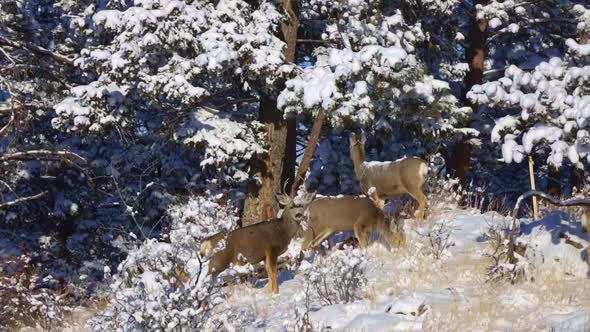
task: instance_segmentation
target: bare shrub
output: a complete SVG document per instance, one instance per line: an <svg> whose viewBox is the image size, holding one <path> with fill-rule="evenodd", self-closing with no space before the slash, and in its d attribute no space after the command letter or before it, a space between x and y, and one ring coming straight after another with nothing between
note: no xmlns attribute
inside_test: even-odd
<svg viewBox="0 0 590 332"><path fill-rule="evenodd" d="M517 261L511 264L508 260L510 229L510 222L503 217L501 222L496 222L492 219L489 223L484 236L487 240L488 245L488 249L484 256L490 259L490 264L487 268L486 282L509 282L513 284L523 279L528 268L528 263L523 256L526 249L526 245L521 243L517 243L515 254Z"/></svg>
<svg viewBox="0 0 590 332"><path fill-rule="evenodd" d="M50 275L44 277L39 264L34 262L29 255L4 257L2 263L2 273L0 273L0 318L0 331L14 330L26 326L40 328L47 331L56 331L63 322L65 315L71 311L70 305L74 300L74 294L75 290L67 287Z"/></svg>
<svg viewBox="0 0 590 332"><path fill-rule="evenodd" d="M354 249L347 245L343 250L336 250L326 257L319 256L310 267L304 270L304 276L306 280L306 287L309 287L313 293L313 296L326 305L330 305L338 303L349 303L361 298L362 293L367 283L367 279L365 275L367 258L364 252L359 249Z"/></svg>
<svg viewBox="0 0 590 332"><path fill-rule="evenodd" d="M294 307L294 319L290 321L286 322L285 327L288 331L299 332L311 332L315 331L314 327L310 319L309 314L311 310L311 300L312 302L311 285L306 282L305 289L301 295L304 303L303 307Z"/></svg>
<svg viewBox="0 0 590 332"><path fill-rule="evenodd" d="M452 178L448 175L444 177L429 177L428 182L429 191L428 198L428 202L430 209L441 209L457 207L461 206L467 193L462 187L458 178Z"/></svg>
<svg viewBox="0 0 590 332"><path fill-rule="evenodd" d="M428 231L424 233L416 231L421 237L425 238L428 244L425 249L427 255L432 257L437 260L439 260L448 256L448 249L455 244L454 243L451 238L452 228L448 225L448 221L444 220L433 225L433 227Z"/></svg>

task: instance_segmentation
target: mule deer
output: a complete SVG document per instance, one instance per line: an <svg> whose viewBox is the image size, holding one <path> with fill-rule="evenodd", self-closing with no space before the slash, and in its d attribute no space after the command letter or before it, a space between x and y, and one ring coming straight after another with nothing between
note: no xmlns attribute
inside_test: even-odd
<svg viewBox="0 0 590 332"><path fill-rule="evenodd" d="M415 216L420 220L424 219L426 204L426 197L422 188L427 179L428 169L427 162L419 158L413 157L397 160L399 161L375 162L369 162L365 161L365 148L366 138L364 132L362 132L359 140L353 132L350 137L350 145L351 157L353 161L355 174L361 185L363 192L367 193L371 187L375 187L379 207L383 208L385 199L399 196L407 193L411 196L420 204Z"/></svg>
<svg viewBox="0 0 590 332"><path fill-rule="evenodd" d="M208 273L215 277L226 269L232 264L240 264L245 260L250 263L255 264L265 260L269 281L269 290L274 293L279 293L278 281L277 258L286 251L291 240L300 231L300 223L304 218L306 208L316 193L305 193L296 207L294 201L287 194L276 194L279 203L285 206L281 217L237 229L227 234L220 233L206 239L202 244L200 250L201 256L206 257L212 255L209 264ZM221 240L225 240L224 248L215 252L215 248L219 245Z"/></svg>
<svg viewBox="0 0 590 332"><path fill-rule="evenodd" d="M334 232L345 231L353 231L361 247L366 247L368 235L372 231L377 231L383 236L390 246L399 246L405 242L405 238L403 234L403 226L394 221L394 226L396 229L392 232L390 226L389 219L370 197L359 196L343 196L337 197L318 198L311 203L308 208L308 228L305 233L302 248L303 251L311 247L317 248L322 242Z"/></svg>

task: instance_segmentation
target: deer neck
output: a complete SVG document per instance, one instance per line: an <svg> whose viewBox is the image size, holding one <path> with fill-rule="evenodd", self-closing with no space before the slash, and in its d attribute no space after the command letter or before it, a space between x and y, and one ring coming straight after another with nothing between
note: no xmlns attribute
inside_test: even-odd
<svg viewBox="0 0 590 332"><path fill-rule="evenodd" d="M286 227L286 231L289 235L291 239L295 236L300 226L298 222L292 218L289 209L285 209L283 212L282 217L284 223L285 223Z"/></svg>
<svg viewBox="0 0 590 332"><path fill-rule="evenodd" d="M364 174L363 167L364 169L363 163L365 160L365 155L363 151L359 148L352 148L351 151L351 157L353 162L355 174L359 180L363 177L363 172Z"/></svg>

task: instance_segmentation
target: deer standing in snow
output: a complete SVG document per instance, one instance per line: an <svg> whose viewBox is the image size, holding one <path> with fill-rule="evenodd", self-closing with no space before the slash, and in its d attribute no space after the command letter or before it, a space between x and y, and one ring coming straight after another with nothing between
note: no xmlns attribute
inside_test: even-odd
<svg viewBox="0 0 590 332"><path fill-rule="evenodd" d="M367 193L371 187L375 188L379 206L382 210L385 203L385 199L399 196L406 193L413 197L419 204L419 206L416 216L420 221L424 219L426 204L426 197L422 188L427 179L428 167L426 161L415 157L407 158L396 161L376 162L369 162L365 161L365 149L366 137L364 132L362 132L359 140L353 132L350 137L350 145L351 157L353 161L355 174L361 185L363 192Z"/></svg>
<svg viewBox="0 0 590 332"><path fill-rule="evenodd" d="M274 293L279 293L277 258L286 251L292 238L300 231L300 223L304 220L306 207L313 199L316 193L305 193L296 206L288 194L276 194L279 203L285 206L281 217L262 222L237 229L227 234L219 233L208 238L201 244L200 251L201 256L207 257L212 254L209 264L208 273L215 277L226 269L232 264L240 264L244 259L249 263L255 264L265 260L265 265L269 280L269 290ZM221 250L215 250L223 239L226 245Z"/></svg>
<svg viewBox="0 0 590 332"><path fill-rule="evenodd" d="M336 197L317 198L308 206L308 214L307 229L305 233L302 248L303 251L311 247L317 248L320 244L334 232L353 231L361 247L366 247L369 233L374 230L378 231L385 239L390 246L399 246L406 242L403 231L403 225L396 222L390 225L389 219L370 197L362 196L340 196ZM391 227L396 228L392 231Z"/></svg>

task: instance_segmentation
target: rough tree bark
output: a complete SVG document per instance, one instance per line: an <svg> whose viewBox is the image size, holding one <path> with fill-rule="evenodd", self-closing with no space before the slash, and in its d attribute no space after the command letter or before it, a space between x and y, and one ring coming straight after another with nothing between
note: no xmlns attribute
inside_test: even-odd
<svg viewBox="0 0 590 332"><path fill-rule="evenodd" d="M275 198L275 193L281 192L284 186L289 190L295 169L296 141L296 123L294 118L285 120L282 113L277 109L276 96L262 95L260 100L259 119L266 127L269 152L267 156L257 161L255 166L256 174L261 180L260 186L253 185L248 189L242 219L242 225L248 225L275 217L279 208ZM298 5L296 0L282 0L281 4L286 17L281 26L280 37L287 45L283 52L286 62L296 62L297 32L299 24L298 13Z"/></svg>
<svg viewBox="0 0 590 332"><path fill-rule="evenodd" d="M465 79L465 94L470 90L472 86L483 82L483 74L485 55L485 50L487 19L478 19L474 16L472 20L467 38L468 47L466 50L466 59L469 64L469 70ZM450 174L460 179L463 184L467 173L469 171L472 147L465 137L455 144L453 151L447 164ZM474 6L478 4L486 5L487 1L475 1ZM466 100L465 95L462 99Z"/></svg>

